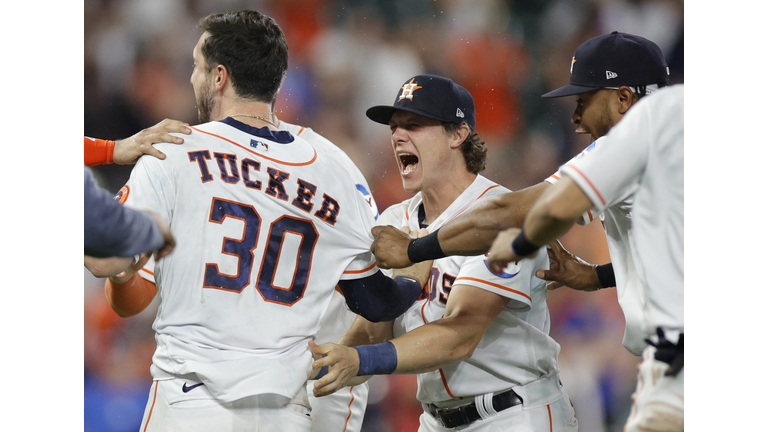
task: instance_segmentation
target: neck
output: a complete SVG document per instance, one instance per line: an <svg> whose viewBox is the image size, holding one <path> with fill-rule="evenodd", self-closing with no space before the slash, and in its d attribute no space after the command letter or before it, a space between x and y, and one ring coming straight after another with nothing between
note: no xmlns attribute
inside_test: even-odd
<svg viewBox="0 0 768 432"><path fill-rule="evenodd" d="M226 106L222 106L220 118L232 117L243 123L256 127L262 127L266 126L273 130L278 130L277 126L277 122L272 111L270 103L252 102L247 102L243 103L233 103Z"/></svg>
<svg viewBox="0 0 768 432"><path fill-rule="evenodd" d="M430 224L440 216L476 179L477 174L465 171L460 175L453 175L434 187L425 188L421 190L423 204L425 212L425 223Z"/></svg>

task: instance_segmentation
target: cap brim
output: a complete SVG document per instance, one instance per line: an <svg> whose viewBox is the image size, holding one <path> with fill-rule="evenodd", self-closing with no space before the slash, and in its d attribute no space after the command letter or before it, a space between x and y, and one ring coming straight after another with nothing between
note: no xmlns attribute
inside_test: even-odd
<svg viewBox="0 0 768 432"><path fill-rule="evenodd" d="M569 85L564 86L553 91L547 93L541 96L543 98L553 98L560 97L569 96L592 91L599 89L603 87L594 87L582 86L567 84Z"/></svg>
<svg viewBox="0 0 768 432"><path fill-rule="evenodd" d="M376 106L369 108L366 112L366 116L375 122L387 125L389 125L392 115L397 111L404 111L441 121L449 121L437 117L430 113L416 109L404 107L388 106Z"/></svg>

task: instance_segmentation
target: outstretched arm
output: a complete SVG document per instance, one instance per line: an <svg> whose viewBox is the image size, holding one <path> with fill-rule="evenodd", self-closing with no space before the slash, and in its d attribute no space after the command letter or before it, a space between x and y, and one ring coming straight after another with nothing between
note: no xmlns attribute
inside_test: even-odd
<svg viewBox="0 0 768 432"><path fill-rule="evenodd" d="M549 244L567 232L574 223L587 211L592 207L592 203L575 182L568 177L565 177L542 195L533 206L526 217L523 229L513 228L500 232L494 241L489 253L487 260L490 270L499 275L510 261L518 261L537 252L541 246Z"/></svg>
<svg viewBox="0 0 768 432"><path fill-rule="evenodd" d="M180 121L166 119L151 127L145 129L126 139L114 141L84 137L84 147L85 165L90 166L115 163L120 165L135 164L139 157L145 153L164 160L166 155L154 148L152 144L164 142L180 144L185 141L181 138L169 134L174 133L190 134L191 130L188 124Z"/></svg>
<svg viewBox="0 0 768 432"><path fill-rule="evenodd" d="M534 186L518 191L492 197L448 223L438 230L416 241L406 234L400 232L392 227L375 227L373 231L375 239L372 249L376 257L378 266L382 268L401 268L417 262L453 255L471 256L486 253L499 232L510 227L520 227L533 203L550 187L549 183L543 182Z"/></svg>
<svg viewBox="0 0 768 432"><path fill-rule="evenodd" d="M353 377L375 374L413 374L432 371L451 363L465 359L471 356L487 328L509 301L509 299L475 287L464 285L453 286L446 308L444 317L436 321L427 324L390 341L373 345L349 347L336 344L325 344L313 348L314 353L326 356L314 362L313 367L318 368L329 366L329 372L315 383L314 394L318 396L330 394L347 385Z"/></svg>

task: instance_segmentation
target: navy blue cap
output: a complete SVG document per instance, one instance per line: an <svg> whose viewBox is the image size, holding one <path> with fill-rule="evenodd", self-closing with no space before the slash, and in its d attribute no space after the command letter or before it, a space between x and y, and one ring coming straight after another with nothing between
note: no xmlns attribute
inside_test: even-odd
<svg viewBox="0 0 768 432"><path fill-rule="evenodd" d="M668 81L669 71L661 49L654 43L642 37L615 31L609 34L598 36L588 40L577 48L571 63L571 76L569 84L543 95L544 98L550 98L574 95L607 87L640 86L656 84L665 85Z"/></svg>
<svg viewBox="0 0 768 432"><path fill-rule="evenodd" d="M441 121L459 124L466 122L472 132L475 127L475 110L474 99L466 89L447 78L435 75L417 75L404 83L395 100L393 106L380 105L369 108L365 114L373 121L388 125L394 111L406 111Z"/></svg>

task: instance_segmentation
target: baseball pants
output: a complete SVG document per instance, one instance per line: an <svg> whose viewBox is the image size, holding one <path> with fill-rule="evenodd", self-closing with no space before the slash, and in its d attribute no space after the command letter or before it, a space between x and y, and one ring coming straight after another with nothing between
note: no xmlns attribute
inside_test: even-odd
<svg viewBox="0 0 768 432"><path fill-rule="evenodd" d="M684 428L684 368L675 376L665 376L664 373L669 369L669 364L655 359L656 347L648 346L643 352L643 360L638 367L638 380L636 390L632 397L633 403L629 418L624 428L624 432L682 432Z"/></svg>
<svg viewBox="0 0 768 432"><path fill-rule="evenodd" d="M150 389L149 397L142 422L140 432L190 432L194 431L207 432L310 432L311 428L310 407L305 387L292 399L276 394L266 394L251 396L231 402L223 402L215 399L205 386L192 374L171 379L155 380Z"/></svg>
<svg viewBox="0 0 768 432"><path fill-rule="evenodd" d="M310 404L312 408L311 416L312 420L312 432L360 432L366 407L369 388L367 382L361 385L343 388L333 394L318 398L314 397L312 393L315 381L308 381L307 390Z"/></svg>

